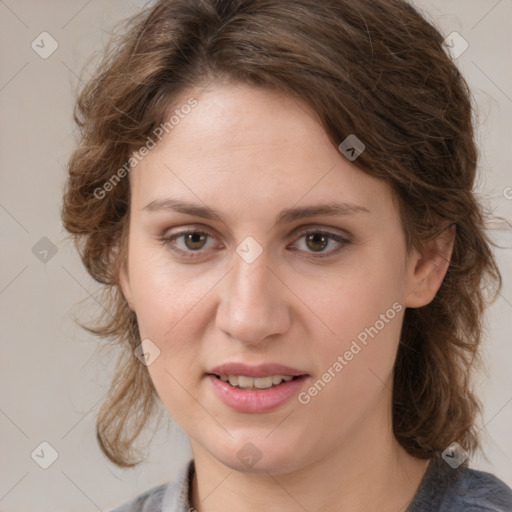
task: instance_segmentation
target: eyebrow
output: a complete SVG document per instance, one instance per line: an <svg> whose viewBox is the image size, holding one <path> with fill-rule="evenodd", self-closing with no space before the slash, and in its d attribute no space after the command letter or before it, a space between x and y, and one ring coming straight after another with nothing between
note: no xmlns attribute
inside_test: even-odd
<svg viewBox="0 0 512 512"><path fill-rule="evenodd" d="M345 216L360 213L371 213L368 209L355 203L339 202L331 202L327 203L300 207L287 208L280 211L276 217L275 221L275 225L290 222L304 218L322 215L333 216ZM223 219L219 214L209 207L196 204L173 198L154 199L142 209L149 212L165 210L174 211L210 220L217 220L224 223Z"/></svg>

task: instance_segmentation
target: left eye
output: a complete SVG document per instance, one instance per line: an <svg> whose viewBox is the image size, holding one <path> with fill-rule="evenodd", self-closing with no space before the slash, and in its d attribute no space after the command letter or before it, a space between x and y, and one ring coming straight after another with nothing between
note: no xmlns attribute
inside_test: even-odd
<svg viewBox="0 0 512 512"><path fill-rule="evenodd" d="M348 245L349 241L340 235L328 232L320 231L308 231L300 234L298 241L304 239L304 242L307 248L310 249L313 254L319 254L315 257L326 257L338 252L341 248L340 246ZM324 251L332 242L338 245L338 248L328 251ZM293 243L292 247L296 247L297 243Z"/></svg>
<svg viewBox="0 0 512 512"><path fill-rule="evenodd" d="M337 234L329 232L311 230L300 233L298 241L304 240L306 249L298 249L307 251L314 256L320 258L329 256L339 251L341 247L350 243L347 239ZM195 257L194 253L198 253L213 247L207 247L207 240L215 238L207 232L199 230L187 230L162 238L162 242L173 251L186 257ZM332 244L337 244L338 248L328 251L324 250ZM290 247L295 249L301 244L294 242ZM176 241L181 240L181 245Z"/></svg>

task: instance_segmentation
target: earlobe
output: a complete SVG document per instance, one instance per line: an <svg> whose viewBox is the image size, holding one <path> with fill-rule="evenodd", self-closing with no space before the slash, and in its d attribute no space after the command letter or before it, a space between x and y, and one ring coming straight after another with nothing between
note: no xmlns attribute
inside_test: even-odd
<svg viewBox="0 0 512 512"><path fill-rule="evenodd" d="M445 276L449 266L455 239L456 231L456 226L453 224L446 228L434 239L424 244L421 252L415 251L410 263L408 279L409 284L406 297L404 303L406 307L415 308L421 307L428 304L433 300L439 289Z"/></svg>

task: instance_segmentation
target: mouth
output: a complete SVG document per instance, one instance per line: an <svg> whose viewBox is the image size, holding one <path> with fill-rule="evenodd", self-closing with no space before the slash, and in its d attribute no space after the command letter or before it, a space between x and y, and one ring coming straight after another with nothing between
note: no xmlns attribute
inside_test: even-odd
<svg viewBox="0 0 512 512"><path fill-rule="evenodd" d="M214 395L226 405L237 412L248 413L259 413L268 412L289 403L292 397L300 392L310 375L304 371L286 366L272 363L253 366L242 363L231 362L221 365L211 369L205 376Z"/></svg>

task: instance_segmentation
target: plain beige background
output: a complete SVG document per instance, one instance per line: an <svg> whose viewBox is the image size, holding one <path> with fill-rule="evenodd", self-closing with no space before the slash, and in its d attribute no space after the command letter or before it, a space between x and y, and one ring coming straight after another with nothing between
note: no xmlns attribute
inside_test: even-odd
<svg viewBox="0 0 512 512"><path fill-rule="evenodd" d="M114 357L94 354L99 342L72 322L75 314L91 316L97 311L99 286L86 273L72 246L65 240L59 216L66 164L73 146L72 106L74 94L84 61L105 42L114 23L138 10L143 2L132 0L0 0L0 36L1 40L0 99L1 110L0 143L1 160L0 207L1 238L0 299L2 345L0 413L1 444L0 511L106 511L153 486L170 480L190 455L186 435L169 419L156 434L148 433L148 462L132 470L122 470L109 463L99 450L94 431L95 416L110 379ZM470 45L457 60L472 89L479 114L478 137L481 152L479 189L486 204L497 215L512 219L512 184L510 144L512 137L511 0L424 0L417 3L446 36L456 30ZM471 461L472 467L492 472L512 487L512 379L511 375L512 347L510 343L512 306L511 269L512 233L503 230L492 233L507 248L495 251L505 279L502 294L487 316L488 331L483 349L488 371L478 377L478 388L486 410L481 432L488 461L479 455ZM48 32L59 47L44 60L30 45L43 32ZM38 453L50 457L54 449L57 459L45 470L36 463ZM45 51L51 51L51 41L46 35Z"/></svg>

